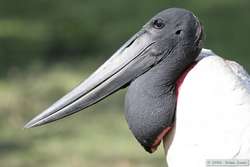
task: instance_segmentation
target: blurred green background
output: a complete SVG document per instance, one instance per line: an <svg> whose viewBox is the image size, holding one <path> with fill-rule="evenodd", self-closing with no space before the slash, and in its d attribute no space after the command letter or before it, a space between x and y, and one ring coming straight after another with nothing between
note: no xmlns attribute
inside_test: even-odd
<svg viewBox="0 0 250 167"><path fill-rule="evenodd" d="M123 106L124 90L116 94L81 113L67 119L37 129L23 130L23 125L34 116L40 112L86 77L106 59L150 18L163 9L171 7L182 7L193 11L203 23L206 33L205 47L209 48L223 57L236 60L250 70L250 51L249 47L250 39L250 0L150 0L146 1L124 0L35 0L0 0L0 167L28 167L32 166L41 167L45 166L56 167L64 167L68 166L79 167L94 167L98 166L117 167L143 167L164 166L165 162L162 147L156 154L148 155L130 133L123 115Z"/></svg>

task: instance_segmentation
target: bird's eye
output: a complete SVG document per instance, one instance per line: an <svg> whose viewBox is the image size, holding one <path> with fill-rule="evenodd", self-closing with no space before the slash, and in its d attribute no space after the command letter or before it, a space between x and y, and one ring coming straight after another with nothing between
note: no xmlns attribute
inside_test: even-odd
<svg viewBox="0 0 250 167"><path fill-rule="evenodd" d="M177 30L175 34L178 35L180 35L182 31L183 30Z"/></svg>
<svg viewBox="0 0 250 167"><path fill-rule="evenodd" d="M165 25L164 21L161 19L157 19L153 21L153 27L157 29L162 29Z"/></svg>

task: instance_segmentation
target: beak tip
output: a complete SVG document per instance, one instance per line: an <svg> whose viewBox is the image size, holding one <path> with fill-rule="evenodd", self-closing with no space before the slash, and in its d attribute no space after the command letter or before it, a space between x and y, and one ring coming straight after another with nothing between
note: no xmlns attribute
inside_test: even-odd
<svg viewBox="0 0 250 167"><path fill-rule="evenodd" d="M31 120L23 126L25 127L23 128L27 129L37 127L45 124L51 122L49 118L51 118L45 114L47 114L47 112L42 112L42 113L38 115Z"/></svg>
<svg viewBox="0 0 250 167"><path fill-rule="evenodd" d="M36 127L42 125L41 121L35 117L35 118L30 121L24 125L24 128L27 129Z"/></svg>
<svg viewBox="0 0 250 167"><path fill-rule="evenodd" d="M26 129L27 129L35 127L35 125L37 124L33 123L33 121L31 121L27 123L24 125L25 130Z"/></svg>

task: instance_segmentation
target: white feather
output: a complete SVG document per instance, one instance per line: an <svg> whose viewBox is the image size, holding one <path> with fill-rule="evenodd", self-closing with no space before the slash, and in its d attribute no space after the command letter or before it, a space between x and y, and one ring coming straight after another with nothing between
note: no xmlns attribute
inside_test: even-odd
<svg viewBox="0 0 250 167"><path fill-rule="evenodd" d="M164 141L167 159L169 167L201 167L206 166L206 160L211 159L229 159L233 158L246 159L250 159L250 78L247 72L237 63L232 61L228 61L216 55L209 50L203 49L199 57L199 61L187 75L180 89L178 98L175 127L169 136L166 137Z"/></svg>

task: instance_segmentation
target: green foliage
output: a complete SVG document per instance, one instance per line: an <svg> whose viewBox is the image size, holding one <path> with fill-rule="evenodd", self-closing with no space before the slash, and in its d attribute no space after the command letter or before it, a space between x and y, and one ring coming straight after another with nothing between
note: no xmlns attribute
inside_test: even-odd
<svg viewBox="0 0 250 167"><path fill-rule="evenodd" d="M41 167L47 166L54 167L67 167L69 166L80 167L84 166L89 167L106 166L113 167L142 167L163 166L165 162L163 154L163 149L160 147L158 152L153 155L146 153L132 135L128 128L122 113L123 109L122 105L123 101L124 91L116 94L88 109L74 117L69 118L50 125L34 129L21 129L25 122L58 98L64 94L81 80L88 75L82 75L82 71L88 70L73 70L62 65L49 70L45 72L37 69L35 71L24 74L20 74L10 77L5 81L0 81L0 127L1 131L0 136L0 160L1 166L22 167L32 166Z"/></svg>

